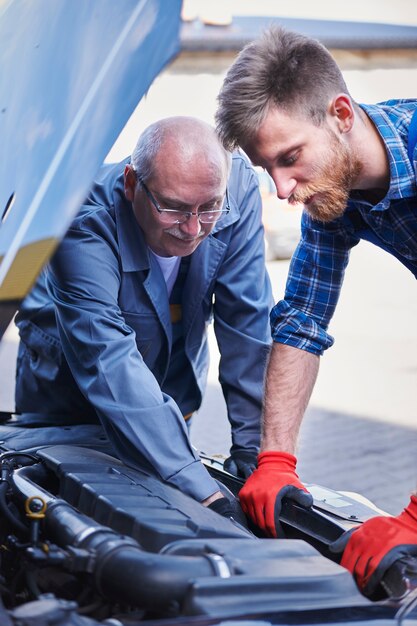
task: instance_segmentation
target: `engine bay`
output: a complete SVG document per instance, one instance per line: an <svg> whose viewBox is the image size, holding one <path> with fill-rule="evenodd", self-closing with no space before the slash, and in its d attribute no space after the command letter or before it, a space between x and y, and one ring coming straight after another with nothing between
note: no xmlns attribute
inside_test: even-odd
<svg viewBox="0 0 417 626"><path fill-rule="evenodd" d="M413 591L411 569L395 572L393 587L382 589L374 602L361 595L349 573L331 559L328 544L352 525L376 514L374 510L348 496L310 485L316 504L309 511L287 500L281 515L287 538L267 539L212 511L154 476L128 467L112 456L90 448L72 445L54 445L34 451L5 451L1 456L0 506L2 601L10 624L90 624L105 623L125 626L146 623L185 623L189 620L215 623L226 618L259 615L268 620L273 616L295 612L302 623L320 622L329 623L342 613L346 617L353 611L365 617L377 610L391 620ZM224 488L236 493L242 482L223 470L221 460L202 457L206 467Z"/></svg>

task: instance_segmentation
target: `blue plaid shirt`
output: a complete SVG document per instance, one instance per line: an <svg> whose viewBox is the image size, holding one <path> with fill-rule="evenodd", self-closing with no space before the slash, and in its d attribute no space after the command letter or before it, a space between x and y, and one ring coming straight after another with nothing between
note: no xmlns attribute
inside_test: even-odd
<svg viewBox="0 0 417 626"><path fill-rule="evenodd" d="M417 100L391 100L377 105L361 105L380 133L386 146L391 176L390 186L387 194L378 204L373 205L362 198L359 192L352 193L344 216L329 223L324 223L314 220L303 211L301 226L301 238L291 262L286 286L285 299L277 303L270 315L273 340L320 355L333 344L333 338L326 332L336 307L351 249L363 238L373 241L396 256L417 276L417 196L416 175L407 153L408 129L412 115L417 107ZM414 148L414 165L417 160L417 150Z"/></svg>

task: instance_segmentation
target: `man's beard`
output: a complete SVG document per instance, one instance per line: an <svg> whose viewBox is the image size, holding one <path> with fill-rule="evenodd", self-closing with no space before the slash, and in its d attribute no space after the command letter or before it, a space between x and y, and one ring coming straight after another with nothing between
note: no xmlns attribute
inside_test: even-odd
<svg viewBox="0 0 417 626"><path fill-rule="evenodd" d="M327 157L323 157L325 162L316 168L314 174L314 182L304 186L293 194L288 199L291 204L301 203L305 205L305 209L313 219L325 222L329 222L342 216L346 208L350 192L355 179L361 171L361 163L356 156L333 132L329 130L330 143Z"/></svg>

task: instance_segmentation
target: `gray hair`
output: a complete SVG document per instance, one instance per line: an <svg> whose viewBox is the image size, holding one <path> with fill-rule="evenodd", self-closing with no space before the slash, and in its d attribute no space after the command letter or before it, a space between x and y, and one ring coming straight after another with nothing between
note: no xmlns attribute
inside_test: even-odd
<svg viewBox="0 0 417 626"><path fill-rule="evenodd" d="M205 142L210 142L224 156L227 178L230 173L232 161L230 152L224 148L212 126L196 118L178 116L162 119L152 124L143 131L138 140L131 157L131 163L134 169L141 177L145 183L152 178L157 154L166 140L174 138L176 143L184 149L188 141L191 152L200 151L204 154L206 147Z"/></svg>
<svg viewBox="0 0 417 626"><path fill-rule="evenodd" d="M218 97L219 107L216 114L217 131L221 140L227 149L233 149L253 139L271 107L278 107L289 113L296 112L312 120L315 125L320 126L326 117L327 107L332 97L341 92L349 94L341 72L335 61L325 47L316 40L277 26L272 26L257 40L247 45L240 53L228 72Z"/></svg>
<svg viewBox="0 0 417 626"><path fill-rule="evenodd" d="M142 178L145 182L151 178L153 170L153 164L162 143L162 134L160 124L157 122L151 125L142 132L132 153L131 158L131 163L135 171L140 174Z"/></svg>

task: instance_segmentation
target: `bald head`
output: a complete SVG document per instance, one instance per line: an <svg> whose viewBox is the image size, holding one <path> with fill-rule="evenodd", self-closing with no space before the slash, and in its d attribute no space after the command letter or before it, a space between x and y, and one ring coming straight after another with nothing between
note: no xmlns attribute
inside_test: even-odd
<svg viewBox="0 0 417 626"><path fill-rule="evenodd" d="M163 118L149 126L140 136L131 158L133 167L142 177L145 182L153 178L160 167L171 167L186 171L193 171L197 164L206 168L214 176L219 176L227 180L230 171L231 161L230 153L224 149L213 127L201 120L191 117L178 117Z"/></svg>

